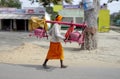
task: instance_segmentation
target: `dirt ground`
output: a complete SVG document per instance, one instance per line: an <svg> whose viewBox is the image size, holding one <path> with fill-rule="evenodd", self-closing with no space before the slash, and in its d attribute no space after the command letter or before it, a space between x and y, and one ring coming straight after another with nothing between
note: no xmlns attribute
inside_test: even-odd
<svg viewBox="0 0 120 79"><path fill-rule="evenodd" d="M76 43L66 43L62 42L64 49L65 58L64 63L70 66L90 66L113 67L120 67L120 33L110 30L109 32L103 33L98 33L98 49L89 51L87 50L80 50L80 45L79 45ZM40 39L39 39L35 37L29 37L29 32L0 32L0 63L4 63L19 64L42 64L45 58L49 47L49 43L50 39L47 40L46 38ZM60 62L57 60L53 60L48 62L49 65L55 65L55 66L59 65ZM63 32L64 35L65 31L65 29Z"/></svg>

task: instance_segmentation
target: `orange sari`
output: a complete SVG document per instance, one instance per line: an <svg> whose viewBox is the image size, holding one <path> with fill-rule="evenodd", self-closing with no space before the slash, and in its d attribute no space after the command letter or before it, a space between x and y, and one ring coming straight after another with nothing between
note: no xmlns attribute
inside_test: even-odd
<svg viewBox="0 0 120 79"><path fill-rule="evenodd" d="M60 42L50 42L50 45L48 53L46 59L58 59L63 60L64 58L63 50L62 46Z"/></svg>

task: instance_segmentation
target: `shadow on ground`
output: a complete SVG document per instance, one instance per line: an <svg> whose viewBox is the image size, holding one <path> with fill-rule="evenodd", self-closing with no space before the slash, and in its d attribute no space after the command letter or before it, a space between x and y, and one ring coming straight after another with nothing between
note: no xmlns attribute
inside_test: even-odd
<svg viewBox="0 0 120 79"><path fill-rule="evenodd" d="M49 64L49 67L48 65L49 69L45 69L42 65L38 65L26 64L13 64L7 63L3 63L1 64L6 64L14 66L20 66L30 68L35 68L33 69L40 70L50 72L56 69L59 69L61 67L50 66Z"/></svg>

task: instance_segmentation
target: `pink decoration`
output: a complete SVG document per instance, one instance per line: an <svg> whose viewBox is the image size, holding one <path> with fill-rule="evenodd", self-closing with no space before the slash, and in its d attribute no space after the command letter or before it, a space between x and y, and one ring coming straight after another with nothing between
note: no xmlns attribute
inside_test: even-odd
<svg viewBox="0 0 120 79"><path fill-rule="evenodd" d="M48 40L48 37L47 32L43 29L35 29L33 34L29 34L29 36L37 36L35 37L40 38L47 37Z"/></svg>

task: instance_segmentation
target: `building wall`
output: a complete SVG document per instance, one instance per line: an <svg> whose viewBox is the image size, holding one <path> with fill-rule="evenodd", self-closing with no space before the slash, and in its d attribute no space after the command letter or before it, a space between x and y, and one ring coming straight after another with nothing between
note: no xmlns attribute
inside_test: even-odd
<svg viewBox="0 0 120 79"><path fill-rule="evenodd" d="M70 20L73 20L74 23L82 23L84 20L84 11L83 10L78 8L79 9L64 9L60 11L59 10L59 14L63 16L63 17L67 19L64 19L69 22L70 22ZM71 18L72 18L73 19L71 19Z"/></svg>

